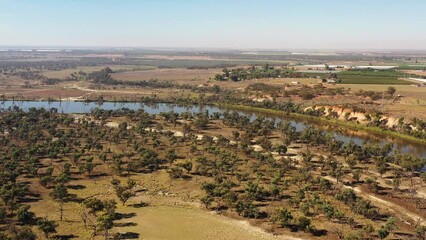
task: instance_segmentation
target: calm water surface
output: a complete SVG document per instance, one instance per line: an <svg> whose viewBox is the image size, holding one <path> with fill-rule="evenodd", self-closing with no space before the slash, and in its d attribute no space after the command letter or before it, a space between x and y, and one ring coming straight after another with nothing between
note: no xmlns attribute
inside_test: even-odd
<svg viewBox="0 0 426 240"><path fill-rule="evenodd" d="M35 101L4 101L0 103L0 109L6 109L10 107L16 106L24 110L34 107L37 108L47 108L45 109L55 108L62 113L90 113L93 109L98 108L109 110L115 110L123 108L126 108L134 110L143 109L150 114L158 114L162 112L166 112L173 111L177 113L188 112L198 113L207 111L211 114L216 113L222 113L230 109L211 106L199 106L197 105L185 106L167 103L157 103L155 104L132 102L121 103L117 102L107 102L101 103L89 102L91 103L68 101L61 102ZM249 116L253 120L259 116L265 116L270 119L274 119L278 122L283 119L291 122L299 132L308 126L312 126L321 125L321 128L335 135L340 140L346 142L353 141L357 144L360 144L365 141L371 141L380 144L385 144L391 142L394 144L396 150L402 153L409 153L426 159L426 145L421 144L417 144L407 141L396 139L386 136L372 134L368 134L361 136L352 131L345 131L334 126L332 127L322 124L307 121L297 120L285 117L278 117L260 113L253 113L245 111L236 111L242 114Z"/></svg>

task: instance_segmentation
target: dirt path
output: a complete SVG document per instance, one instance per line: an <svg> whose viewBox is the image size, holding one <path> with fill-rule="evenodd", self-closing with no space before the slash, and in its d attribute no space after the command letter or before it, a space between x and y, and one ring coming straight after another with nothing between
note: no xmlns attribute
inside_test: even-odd
<svg viewBox="0 0 426 240"><path fill-rule="evenodd" d="M377 172L369 171L370 174L374 174L377 178L377 180L380 184L381 185L385 186L389 188L392 188L392 186L387 183L385 179ZM426 198L426 192L422 189L416 189L414 196L420 198ZM400 187L398 188L402 191L406 191L409 190L409 186L407 186L407 184L402 183Z"/></svg>
<svg viewBox="0 0 426 240"><path fill-rule="evenodd" d="M77 99L80 99L92 93L110 93L127 94L144 94L134 90L133 91L121 90L105 90L91 89L86 87L82 87L77 84L79 83L75 83L73 84L68 86L67 88L70 88L88 92L88 93L85 94L81 96L77 97Z"/></svg>
<svg viewBox="0 0 426 240"><path fill-rule="evenodd" d="M369 200L376 204L379 208L385 209L396 214L402 216L400 215L405 216L409 218L413 221L416 222L420 219L422 225L426 226L426 224L423 217L419 215L409 211L403 207L388 201L384 200L373 195L365 192L361 189L359 187L355 187L347 186L343 185L344 188L351 189L356 193ZM338 183L336 179L330 176L325 176L324 178L334 183ZM401 219L406 223L412 225L407 220Z"/></svg>

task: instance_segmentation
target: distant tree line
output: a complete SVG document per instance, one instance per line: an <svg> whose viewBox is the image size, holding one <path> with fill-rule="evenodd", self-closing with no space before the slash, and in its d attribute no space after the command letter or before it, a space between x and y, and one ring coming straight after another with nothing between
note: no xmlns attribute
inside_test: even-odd
<svg viewBox="0 0 426 240"><path fill-rule="evenodd" d="M289 77L296 78L305 77L303 74L286 68L285 67L277 68L268 64L263 65L265 66L260 67L256 66L252 66L248 68L235 68L231 69L225 68L222 71L222 73L215 76L215 80L220 81L241 81L253 79L268 78L282 78Z"/></svg>

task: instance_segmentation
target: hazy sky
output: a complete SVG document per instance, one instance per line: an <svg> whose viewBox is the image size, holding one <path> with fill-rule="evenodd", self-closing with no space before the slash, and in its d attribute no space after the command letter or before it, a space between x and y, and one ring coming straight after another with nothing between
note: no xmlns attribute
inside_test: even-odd
<svg viewBox="0 0 426 240"><path fill-rule="evenodd" d="M165 47L223 48L318 49L426 49L426 0L0 0L0 45L63 46Z"/></svg>

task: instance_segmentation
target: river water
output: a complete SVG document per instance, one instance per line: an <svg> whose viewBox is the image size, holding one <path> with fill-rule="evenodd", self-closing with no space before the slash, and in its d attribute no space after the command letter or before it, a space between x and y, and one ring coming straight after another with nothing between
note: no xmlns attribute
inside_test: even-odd
<svg viewBox="0 0 426 240"><path fill-rule="evenodd" d="M45 109L56 108L61 113L90 113L92 109L98 108L108 110L115 110L125 108L134 110L143 109L150 114L158 114L162 112L166 112L173 111L177 113L188 112L196 113L208 111L211 114L218 112L221 113L231 109L222 108L213 106L201 106L195 105L185 106L167 103L157 103L153 104L149 103L127 102L105 102L101 103L91 102L89 103L85 102L63 101L64 102L54 101L50 102L46 101L4 101L0 103L0 109L7 109L10 107L16 106L24 110L31 108L47 108ZM279 117L266 114L236 110L241 114L248 115L252 120L259 116L264 116L277 121L284 119L288 121L300 131L309 126L316 126L335 135L339 139L345 142L354 141L357 145L365 141L369 141L381 144L392 142L394 145L394 150L404 153L412 154L418 157L426 158L426 145L422 144L418 144L407 141L392 138L388 136L352 131L342 128L321 123L281 116Z"/></svg>

